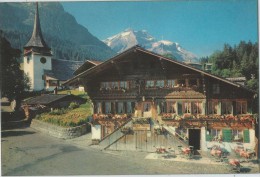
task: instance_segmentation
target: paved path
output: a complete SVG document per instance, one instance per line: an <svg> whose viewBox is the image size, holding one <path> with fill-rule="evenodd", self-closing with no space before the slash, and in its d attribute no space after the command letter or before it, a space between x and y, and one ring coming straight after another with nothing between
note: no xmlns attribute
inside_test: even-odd
<svg viewBox="0 0 260 177"><path fill-rule="evenodd" d="M126 151L101 151L95 148L95 146L90 146L91 142L90 135L86 135L70 140L65 140L54 138L39 132L29 127L23 127L25 128L20 128L5 130L2 131L2 175L31 175L35 176L44 175L126 175L131 174L135 175L144 174L196 174L205 173L209 174L216 173L230 173L229 169L224 164L209 164L180 161L165 159L160 157L154 158L148 158L150 154L144 152ZM259 168L253 164L247 167L244 173L259 173Z"/></svg>

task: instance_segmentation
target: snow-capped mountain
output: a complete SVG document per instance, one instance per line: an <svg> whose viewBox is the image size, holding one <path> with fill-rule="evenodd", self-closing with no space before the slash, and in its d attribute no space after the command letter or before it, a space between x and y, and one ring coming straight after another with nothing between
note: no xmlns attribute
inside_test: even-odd
<svg viewBox="0 0 260 177"><path fill-rule="evenodd" d="M150 51L163 55L166 54L172 54L177 60L186 62L190 61L194 62L198 62L198 59L195 54L192 53L188 51L183 48L177 43L165 40L162 40L158 41L145 30L137 31L131 29L127 29L127 30L108 38L104 41L107 45L115 51L115 52L120 53L130 48L135 45L139 45Z"/></svg>
<svg viewBox="0 0 260 177"><path fill-rule="evenodd" d="M136 45L139 45L145 47L145 48L150 47L151 47L153 42L155 42L155 39L144 30L140 31L135 31L131 29L126 29L126 30L120 33L108 38L107 39L102 42L104 42L111 48L115 51L115 52L120 53Z"/></svg>

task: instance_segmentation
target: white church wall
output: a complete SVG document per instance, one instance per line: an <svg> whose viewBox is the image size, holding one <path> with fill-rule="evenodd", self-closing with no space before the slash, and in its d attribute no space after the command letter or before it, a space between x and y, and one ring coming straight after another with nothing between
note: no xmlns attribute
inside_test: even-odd
<svg viewBox="0 0 260 177"><path fill-rule="evenodd" d="M27 74L30 79L31 84L31 88L29 89L33 90L34 88L34 76L33 72L34 74L34 69L33 65L34 65L33 59L31 55L27 56L24 56L24 62L23 66L24 70L24 73Z"/></svg>
<svg viewBox="0 0 260 177"><path fill-rule="evenodd" d="M31 90L35 90L38 91L44 89L44 82L43 78L44 70L51 70L52 68L51 57L49 56L38 55L32 54L33 55L25 56L24 59L24 72L27 73L31 81ZM46 63L43 63L40 61L42 57L46 58ZM27 58L29 58L28 62L27 59Z"/></svg>
<svg viewBox="0 0 260 177"><path fill-rule="evenodd" d="M34 66L35 70L34 75L34 90L40 90L44 89L45 85L44 87L44 82L43 78L44 70L50 70L52 69L51 62L51 58L50 56L46 56L38 55L33 54L34 62ZM42 57L46 58L46 63L43 63L40 61Z"/></svg>

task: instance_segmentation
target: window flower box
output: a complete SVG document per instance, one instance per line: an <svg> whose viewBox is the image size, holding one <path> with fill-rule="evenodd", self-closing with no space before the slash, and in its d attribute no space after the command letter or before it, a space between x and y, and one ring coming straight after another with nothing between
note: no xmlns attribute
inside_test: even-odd
<svg viewBox="0 0 260 177"><path fill-rule="evenodd" d="M133 129L130 127L123 127L122 129L121 127L121 132L125 134L132 134L133 133Z"/></svg>
<svg viewBox="0 0 260 177"><path fill-rule="evenodd" d="M195 117L190 114L184 114L183 117L183 119L194 119Z"/></svg>

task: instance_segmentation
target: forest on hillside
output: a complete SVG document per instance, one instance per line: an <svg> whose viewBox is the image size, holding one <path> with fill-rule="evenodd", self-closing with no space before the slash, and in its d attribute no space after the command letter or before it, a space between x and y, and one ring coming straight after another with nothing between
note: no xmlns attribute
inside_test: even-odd
<svg viewBox="0 0 260 177"><path fill-rule="evenodd" d="M116 53L96 37L91 34L88 29L78 23L73 16L65 11L59 2L39 2L39 14L41 27L44 39L47 44L52 50L53 54L53 58L71 60L83 61L87 59L105 60L115 55ZM31 3L0 3L0 30L6 39L10 42L12 47L23 51L23 47L29 40L32 34L34 21L35 9L35 3L29 2Z"/></svg>
<svg viewBox="0 0 260 177"><path fill-rule="evenodd" d="M250 42L240 41L239 45L234 45L233 47L228 44L224 44L223 48L221 51L217 51L208 57L204 57L200 59L202 64L208 62L213 64L212 69L212 74L213 74L227 78L228 77L246 77L246 81L245 85L251 89L257 91L258 91L258 87L259 81L258 82L259 73L258 44L259 43L254 43Z"/></svg>

